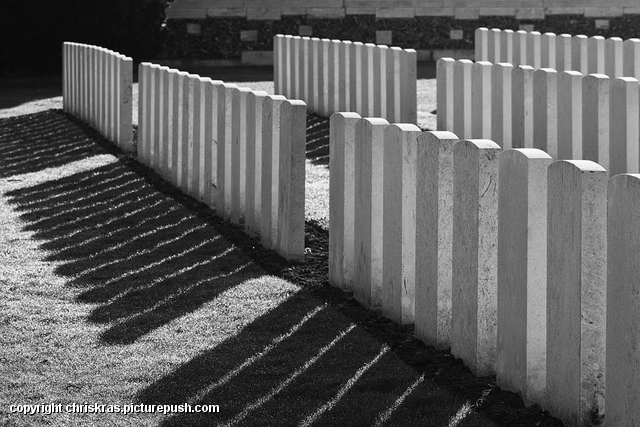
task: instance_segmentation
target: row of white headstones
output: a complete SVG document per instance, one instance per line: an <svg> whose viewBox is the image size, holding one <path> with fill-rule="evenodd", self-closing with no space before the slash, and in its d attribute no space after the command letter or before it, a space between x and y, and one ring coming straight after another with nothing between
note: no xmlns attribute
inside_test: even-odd
<svg viewBox="0 0 640 427"><path fill-rule="evenodd" d="M515 66L528 65L534 68L552 68L559 72L570 70L577 71L583 74L605 74L613 78L625 76L640 79L640 39L634 38L623 40L618 37L605 38L601 36L593 36L546 33L542 34L536 31L516 31L482 27L475 30L475 61L487 61L493 63L510 63Z"/></svg>
<svg viewBox="0 0 640 427"><path fill-rule="evenodd" d="M498 386L520 393L527 405L537 403L569 425L588 425L606 412L608 425L633 425L640 422L638 370L640 355L635 349L640 345L640 273L636 256L640 247L640 175L621 174L611 178L604 168L591 160L555 160L542 150L522 148L502 150L495 142L484 139L461 140L451 132L422 132L413 124L391 124L380 118L362 118L356 113L335 113L331 118L331 156L329 276L331 284L351 290L360 303L400 323L415 323L416 337L437 348L448 348L477 375L497 374Z"/></svg>
<svg viewBox="0 0 640 427"><path fill-rule="evenodd" d="M400 323L415 323L416 335L427 344L449 349L478 375L497 374L497 385L520 393L527 404L537 403L571 426L597 424L605 412L608 425L634 425L640 423L640 411L635 403L640 395L638 337L640 322L640 272L636 260L640 242L640 175L625 174L640 172L640 84L634 77L621 77L625 69L636 70L620 55L606 52L600 39L588 40L597 60L591 61L584 51L564 49L567 72L543 67L558 64L553 46L567 44L564 36L508 33L502 40L495 30L486 38L494 41L493 59L512 60L519 64L442 60L438 64L438 132L421 132L414 124L390 123L381 118L363 118L357 113L335 113L331 118L330 258L330 283L351 290L361 303ZM636 52L637 40L614 41L605 43L617 52ZM587 75L572 70L572 60L589 70L612 73ZM521 48L498 53L505 40L516 40ZM544 38L554 60L535 53ZM568 43L581 48L584 36Z"/></svg>
<svg viewBox="0 0 640 427"><path fill-rule="evenodd" d="M290 261L301 261L304 255L305 157L306 129L306 106L304 102L249 89L150 63L141 63L139 69L139 118L138 159L188 194L210 206L221 217L243 226L247 234L260 237L263 247L274 250Z"/></svg>
<svg viewBox="0 0 640 427"><path fill-rule="evenodd" d="M274 38L274 89L276 94L281 94L289 98L300 99L308 104L309 111L327 117L336 112L345 111L356 112L365 116L381 117L391 121L416 123L417 117L417 52L413 49L405 49L367 43L305 37L278 34Z"/></svg>
<svg viewBox="0 0 640 427"><path fill-rule="evenodd" d="M249 89L150 63L142 63L139 68L138 160L153 169L188 194L212 207L221 217L242 225L248 235L259 235L263 246L274 250L291 262L304 259L306 106L304 102ZM132 60L105 48L75 43L63 43L63 109L85 121L128 153L135 150L132 137Z"/></svg>
<svg viewBox="0 0 640 427"><path fill-rule="evenodd" d="M132 58L98 46L69 42L64 42L63 47L63 110L76 116L85 121L100 132L103 136L117 144L125 153L133 150L132 135Z"/></svg>
<svg viewBox="0 0 640 427"><path fill-rule="evenodd" d="M585 159L598 162L612 174L640 172L640 82L632 77L611 78L602 74L584 75L576 71L559 72L549 68L535 69L528 65L515 66L505 63L476 62L443 58L437 64L438 130L453 131L462 138L486 138L495 141L503 148L538 148L545 151L555 159Z"/></svg>

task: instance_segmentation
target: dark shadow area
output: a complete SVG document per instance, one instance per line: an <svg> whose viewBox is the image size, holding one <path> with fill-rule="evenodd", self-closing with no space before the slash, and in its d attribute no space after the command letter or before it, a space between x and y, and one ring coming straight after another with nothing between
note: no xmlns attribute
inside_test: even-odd
<svg viewBox="0 0 640 427"><path fill-rule="evenodd" d="M231 67L219 66L206 66L198 64L198 62L190 62L184 59L184 63L178 67L170 66L170 68L175 68L204 77L208 77L214 80L221 80L227 82L246 82L269 81L273 81L274 73L273 66L235 66ZM163 60L153 60L153 62L164 66Z"/></svg>
<svg viewBox="0 0 640 427"><path fill-rule="evenodd" d="M313 114L308 114L307 117L306 144L306 158L315 164L329 166L329 161L330 123L330 119Z"/></svg>
<svg viewBox="0 0 640 427"><path fill-rule="evenodd" d="M436 79L436 62L432 62L419 61L417 64L417 79Z"/></svg>
<svg viewBox="0 0 640 427"><path fill-rule="evenodd" d="M114 146L101 138L97 132L85 126L78 126L81 122L72 116L64 114L61 110L49 110L42 112L23 116L0 119L0 177L8 177L20 174L40 171L47 168L56 167L94 155L112 153L118 153ZM94 143L97 137L103 142L98 144Z"/></svg>
<svg viewBox="0 0 640 427"><path fill-rule="evenodd" d="M82 289L76 299L80 302L103 304L94 309L88 320L98 323L117 322L102 334L102 339L109 344L130 342L178 317L195 310L221 293L243 281L260 275L260 271L231 244L224 240L215 230L175 201L159 192L140 175L119 162L111 164L31 187L13 191L8 194L19 210L25 212L20 216L29 224L24 228L34 232L34 238L43 240L42 247L51 251L50 260L65 261L55 272L72 278L70 285Z"/></svg>
<svg viewBox="0 0 640 427"><path fill-rule="evenodd" d="M49 260L60 262L57 273L71 278L70 285L78 289L78 302L98 304L88 320L100 324L111 323L100 336L104 344L127 344L214 299L225 290L263 274L255 265L306 289L248 325L231 338L192 358L139 393L141 402L168 404L220 404L221 414L177 414L166 419L164 426L211 425L245 414L236 425L295 425L333 400L357 373L359 377L332 408L320 414L315 425L370 425L423 375L424 379L391 414L385 426L444 425L453 414L440 396L454 396L456 405L484 398L474 411L506 426L555 426L562 425L537 406L525 408L517 395L494 388L495 377L477 378L448 352L431 349L415 338L412 327L398 325L359 305L351 295L328 284L328 231L312 222L306 224L305 246L308 252L303 263L290 265L272 251L263 250L258 241L246 235L243 230L215 216L207 206L187 196L129 157L119 156L121 161L7 193L10 199L43 249L50 251ZM96 151L101 152L110 144L82 124L60 112L47 112L71 134L87 131ZM39 133L22 130L18 135L36 135L23 141L38 149ZM11 126L30 127L32 116L22 116ZM13 137L1 127L2 143L11 145ZM473 413L461 426L477 425ZM384 345L390 350L372 364ZM308 127L313 130L316 118L308 117ZM340 337L353 323L358 327Z"/></svg>
<svg viewBox="0 0 640 427"><path fill-rule="evenodd" d="M316 416L315 425L350 426L371 426L410 386L418 381L419 375L402 363L384 346L374 340L361 329L353 328L349 319L336 313L332 307L324 306L315 299L303 294L299 293L252 323L237 335L202 353L139 393L138 398L146 404L163 404L220 405L220 414L189 413L177 414L164 420L161 426L207 426L213 423L236 425L287 426L299 425L304 420ZM465 401L459 396L453 397L446 392L437 390L431 382L421 382L410 394L410 398L389 413L387 426L447 425L449 419Z"/></svg>
<svg viewBox="0 0 640 427"><path fill-rule="evenodd" d="M0 77L0 110L18 106L28 102L60 96L62 95L62 89L61 76L47 76L38 78L16 78Z"/></svg>

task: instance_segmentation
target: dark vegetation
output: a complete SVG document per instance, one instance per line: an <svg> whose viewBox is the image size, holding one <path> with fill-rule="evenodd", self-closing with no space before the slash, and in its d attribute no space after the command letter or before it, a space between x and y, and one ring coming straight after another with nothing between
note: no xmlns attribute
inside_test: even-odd
<svg viewBox="0 0 640 427"><path fill-rule="evenodd" d="M37 73L59 73L61 68L61 46L64 41L72 41L102 46L132 57L137 61L155 56L162 43L162 27L165 20L165 9L171 0L66 0L59 1L42 0L3 0L0 16L0 74Z"/></svg>
<svg viewBox="0 0 640 427"><path fill-rule="evenodd" d="M312 26L313 37L358 41L366 43L375 43L376 30L393 30L393 45L404 48L425 49L474 49L474 29L482 27L518 30L521 24L533 24L536 31L545 32L580 34L589 36L598 35L626 39L640 36L640 15L631 15L609 18L609 29L595 29L595 18L588 18L581 15L549 15L543 20L518 20L512 17L482 17L477 20L457 20L452 17L417 17L413 19L384 19L376 20L374 15L350 15L342 19L309 19L304 16L284 16L279 21L250 21L243 18L235 18L195 20L172 19L167 22L165 44L160 56L164 58L185 58L218 59L239 58L242 51L268 51L273 49L272 37L279 33L297 35L301 24ZM240 30L257 30L259 39L255 42L240 41ZM201 35L187 34L187 23L201 23ZM464 40L449 40L450 29L459 29L464 31Z"/></svg>

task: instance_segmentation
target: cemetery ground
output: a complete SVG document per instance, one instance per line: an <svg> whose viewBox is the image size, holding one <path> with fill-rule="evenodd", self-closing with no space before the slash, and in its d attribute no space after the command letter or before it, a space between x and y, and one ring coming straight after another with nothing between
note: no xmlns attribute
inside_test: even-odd
<svg viewBox="0 0 640 427"><path fill-rule="evenodd" d="M292 266L232 225L214 216L208 207L185 195L103 139L91 128L61 111L60 80L0 80L0 275L1 309L0 360L0 425L17 426L58 425L314 425L553 426L562 425L535 406L526 409L517 395L499 390L491 377L478 378L446 352L430 349L413 337L411 327L399 326L359 306L350 294L327 285L329 120L310 115L307 124L306 260ZM219 405L219 413L162 415L158 413L21 415L9 413L10 404L108 404ZM418 80L419 126L435 129L435 79ZM273 93L273 82L248 75L242 85Z"/></svg>

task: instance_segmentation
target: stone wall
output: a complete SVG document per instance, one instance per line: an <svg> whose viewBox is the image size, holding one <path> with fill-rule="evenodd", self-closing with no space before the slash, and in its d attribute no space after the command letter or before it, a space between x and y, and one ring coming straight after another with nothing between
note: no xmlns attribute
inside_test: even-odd
<svg viewBox="0 0 640 427"><path fill-rule="evenodd" d="M476 19L481 16L510 16L519 19L544 19L546 15L571 14L592 17L613 17L625 14L640 14L640 7L635 0L513 0L509 1L501 0L327 0L320 2L313 0L211 0L207 1L175 0L167 14L169 18L181 19L188 18L203 19L209 17L242 17L252 20L276 20L288 15L306 15L313 18L342 18L348 15L374 15L377 19L394 18L413 18L417 16L450 16L460 19Z"/></svg>

